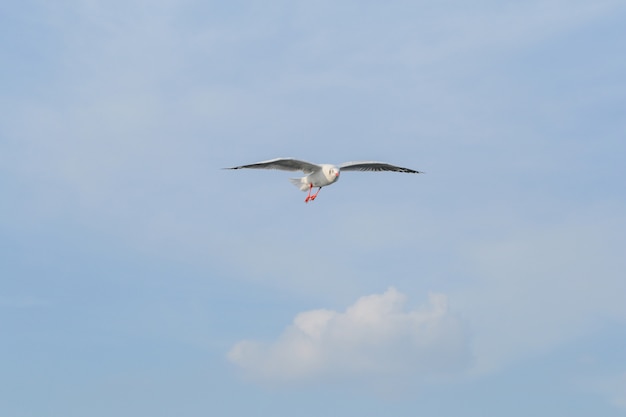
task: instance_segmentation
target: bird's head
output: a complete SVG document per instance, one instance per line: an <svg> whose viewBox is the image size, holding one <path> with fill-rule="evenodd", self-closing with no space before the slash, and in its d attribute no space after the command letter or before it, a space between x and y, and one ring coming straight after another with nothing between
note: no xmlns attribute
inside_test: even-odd
<svg viewBox="0 0 626 417"><path fill-rule="evenodd" d="M324 166L323 171L326 177L329 181L334 182L338 180L340 175L340 169L337 167L333 165L326 165L328 166Z"/></svg>

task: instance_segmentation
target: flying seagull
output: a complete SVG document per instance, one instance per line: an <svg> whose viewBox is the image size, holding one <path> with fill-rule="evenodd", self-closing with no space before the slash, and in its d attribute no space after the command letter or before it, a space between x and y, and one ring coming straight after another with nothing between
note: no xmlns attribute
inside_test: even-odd
<svg viewBox="0 0 626 417"><path fill-rule="evenodd" d="M341 171L387 171L409 173L417 174L422 172L389 164L384 162L369 161L349 162L343 163L338 166L330 164L316 164L291 158L277 158L266 161L226 168L224 169L273 169L289 171L302 171L306 176L299 178L290 178L290 181L302 191L309 191L304 203L315 200L321 189L325 186L335 183L339 178ZM313 194L311 194L313 187L319 189Z"/></svg>

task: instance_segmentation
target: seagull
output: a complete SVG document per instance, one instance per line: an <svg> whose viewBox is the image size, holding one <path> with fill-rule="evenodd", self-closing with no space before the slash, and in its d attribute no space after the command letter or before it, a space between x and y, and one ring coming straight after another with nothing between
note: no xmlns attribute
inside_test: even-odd
<svg viewBox="0 0 626 417"><path fill-rule="evenodd" d="M385 162L369 161L347 162L339 165L327 164L316 164L292 158L276 158L270 160L227 168L232 170L241 169L273 169L289 171L302 171L306 176L299 178L290 178L289 180L302 191L308 191L308 194L304 201L306 203L315 199L323 187L335 183L339 178L341 171L387 171L418 174L423 172L407 168L396 166ZM311 194L313 188L318 188L315 193Z"/></svg>

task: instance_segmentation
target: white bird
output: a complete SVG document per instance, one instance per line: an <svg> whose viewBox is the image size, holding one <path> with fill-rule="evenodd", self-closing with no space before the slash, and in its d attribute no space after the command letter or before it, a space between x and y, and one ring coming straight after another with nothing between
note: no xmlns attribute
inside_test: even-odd
<svg viewBox="0 0 626 417"><path fill-rule="evenodd" d="M341 164L338 166L330 164L316 164L291 158L277 158L270 160L251 164L232 167L224 169L274 169L290 171L302 171L306 176L299 178L290 178L290 181L302 191L309 191L304 203L315 200L321 189L325 186L335 183L339 178L341 171L388 171L408 173L423 173L416 170L401 167L382 162L370 161L348 162ZM319 189L312 196L311 192L314 187Z"/></svg>

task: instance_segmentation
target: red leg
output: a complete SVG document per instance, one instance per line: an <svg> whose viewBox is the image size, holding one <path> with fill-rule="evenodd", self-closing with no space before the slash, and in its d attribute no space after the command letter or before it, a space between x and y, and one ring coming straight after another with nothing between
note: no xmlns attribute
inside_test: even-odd
<svg viewBox="0 0 626 417"><path fill-rule="evenodd" d="M310 197L310 200L315 200L315 199L319 193L321 191L322 187L319 187L316 193Z"/></svg>
<svg viewBox="0 0 626 417"><path fill-rule="evenodd" d="M312 186L313 188L312 182L309 186L309 191L307 196L304 201L307 203L311 200L315 199L313 198L316 198L311 196Z"/></svg>

